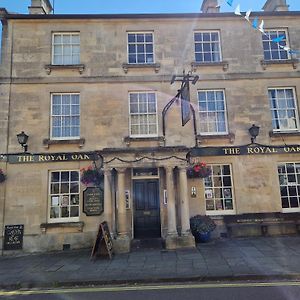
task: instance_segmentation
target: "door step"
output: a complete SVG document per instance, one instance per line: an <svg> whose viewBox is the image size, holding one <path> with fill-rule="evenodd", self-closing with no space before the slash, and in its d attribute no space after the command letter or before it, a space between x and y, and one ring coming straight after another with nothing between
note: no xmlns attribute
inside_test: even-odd
<svg viewBox="0 0 300 300"><path fill-rule="evenodd" d="M136 239L132 240L131 245L131 249L132 251L136 251L146 249L150 250L151 249L163 249L163 239L161 238L150 238L148 239Z"/></svg>

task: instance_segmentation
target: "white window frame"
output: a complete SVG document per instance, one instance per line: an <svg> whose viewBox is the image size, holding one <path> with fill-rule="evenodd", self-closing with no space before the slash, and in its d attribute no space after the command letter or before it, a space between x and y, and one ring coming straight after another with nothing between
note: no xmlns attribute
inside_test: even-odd
<svg viewBox="0 0 300 300"><path fill-rule="evenodd" d="M225 131L223 131L217 132L219 131L211 132L202 132L200 126L200 134L204 136L205 135L224 135L228 134L228 124L227 111L226 98L225 89L201 89L197 90L198 111L199 121L199 126L201 121L200 113L204 113L208 114L209 111L200 111L200 104L199 93L202 92L221 92L223 93L224 109L224 114L225 128L226 126ZM218 113L218 109L213 112ZM208 102L207 100L206 103Z"/></svg>
<svg viewBox="0 0 300 300"><path fill-rule="evenodd" d="M71 140L80 139L81 116L80 93L72 92L68 93L65 92L61 93L51 93L51 104L50 127L50 139L53 140ZM53 96L55 96L56 95L61 95L59 96L66 95L78 95L79 97L79 134L78 136L54 137L53 136ZM63 116L62 114L61 116Z"/></svg>
<svg viewBox="0 0 300 300"><path fill-rule="evenodd" d="M281 48L280 48L278 44L274 42L273 43L271 38L270 40L270 36L269 32L274 31L276 31L278 36L278 32L280 31L284 31L285 33L286 39L286 46L289 47L289 42L288 29L284 28L273 28L271 29L265 29L265 34L269 36L268 43L269 41L269 46L268 50L272 53L271 49L272 50L270 46L272 43L277 45L277 52L283 51L287 52L287 58L274 58L266 59L265 56L265 52L266 52L263 45L263 52L264 60L267 61L284 61L288 59L291 59L291 54L287 51ZM262 44L264 42L263 38L262 40Z"/></svg>
<svg viewBox="0 0 300 300"><path fill-rule="evenodd" d="M224 210L207 210L206 207L206 203L207 199L205 195L206 188L205 185L205 178L203 181L203 186L205 206L206 215L210 215L214 216L221 215L231 215L236 214L235 203L234 183L233 180L232 166L231 164L223 163L217 164L219 163L213 163L215 164L210 164L206 165L209 167L218 166L229 166L230 170L231 186L230 185L231 191L231 196L233 209L228 210L222 209ZM224 194L221 200L222 200L224 204L225 199ZM214 189L214 184L212 180L213 185L212 186L212 192ZM214 197L210 198L215 201L215 199ZM222 184L221 188L224 189L225 189ZM224 175L227 176L229 175Z"/></svg>
<svg viewBox="0 0 300 300"><path fill-rule="evenodd" d="M197 30L195 31L194 32L194 50L195 62L198 63L216 63L221 62L223 61L222 54L221 39L221 35L220 30L201 30ZM196 51L196 48L195 50L196 43L200 43L200 42L195 40L195 35L196 33L200 33L204 34L205 33L209 33L211 36L211 33L217 33L218 35L219 54L219 60L211 60L207 61L207 60L200 61L196 60L196 53L204 53L204 51L200 52ZM211 43L213 42L211 39L209 43ZM208 53L211 53L212 55L212 51ZM202 40L202 44L203 46L203 42Z"/></svg>
<svg viewBox="0 0 300 300"><path fill-rule="evenodd" d="M80 170L74 169L70 169L72 170L49 170L48 175L49 173L48 186L48 208L47 219L49 223L57 223L66 222L64 223L73 222L77 222L80 220L81 210L81 205L82 201L81 196L81 179ZM63 196L65 194L65 195L78 194L79 201L78 208L78 214L80 214L76 217L68 217L52 218L50 217L51 211L51 196L57 194L51 194L51 173L53 173L54 172L78 172L78 193L67 193L62 194L58 193L59 197L59 198ZM61 208L60 204L59 206L58 205L59 209ZM69 180L70 184L71 180ZM61 181L58 182L61 183Z"/></svg>
<svg viewBox="0 0 300 300"><path fill-rule="evenodd" d="M299 132L300 128L299 113L298 109L297 96L295 87L272 87L268 88L268 93L269 105L271 113L272 123L272 128L273 132ZM269 96L269 91L274 90L289 90L287 89L291 89L293 93L294 106L296 107L294 109L296 121L296 128L290 128L292 129L286 128L278 128L280 129L273 128L273 120L274 122L272 111L279 111L278 108L276 109L271 106L271 100ZM286 105L285 109L286 111L288 107ZM276 102L277 100L279 98L276 98Z"/></svg>
<svg viewBox="0 0 300 300"><path fill-rule="evenodd" d="M296 177L296 184L294 185L289 185L287 180L287 184L283 185L281 185L279 177L280 174L282 174L284 175L289 173L280 173L278 171L279 171L278 168L283 165L286 167L287 164L293 164L295 169L295 164L300 164L300 160L299 162L278 162L277 164L277 172L278 176L279 184L279 188L280 190L282 186L286 186L287 188L290 186L294 186L296 187L296 191L298 195L298 197L300 197L300 193L298 193L297 188L298 187L300 187L300 181L297 185L297 174L299 174L299 179L300 177L300 170L299 173L293 173ZM295 208L283 208L282 205L282 200L281 193L279 190L280 194L280 198L282 211L283 213L300 212L300 200L298 200L299 206ZM289 200L290 196L287 196L289 202Z"/></svg>
<svg viewBox="0 0 300 300"><path fill-rule="evenodd" d="M80 45L81 47L80 38L80 32L76 32L76 31L74 32L52 32L52 59L51 61L52 65L64 66L73 65L79 65L80 63L81 52ZM79 61L76 63L66 64L63 62L60 64L55 63L54 60L55 55L54 54L54 48L55 44L54 41L54 37L57 35L62 35L60 36L69 35L78 35L79 39ZM73 53L71 49L71 58L73 55ZM73 44L70 44L72 49ZM62 45L64 45L63 43Z"/></svg>
<svg viewBox="0 0 300 300"><path fill-rule="evenodd" d="M157 107L158 103L157 98L157 92L155 91L129 91L128 94L128 103L129 121L129 136L133 138L145 138L158 137L158 114ZM130 112L130 94L141 94L144 93L148 94L152 93L155 94L155 100L156 104L155 106L156 112L155 111L156 120L156 124L155 122L156 128L156 133L154 134L132 134L132 127L131 116L133 115L135 115ZM150 115L147 113L135 113L136 115L140 115L144 114L145 115ZM153 115L155 114L150 114Z"/></svg>
<svg viewBox="0 0 300 300"><path fill-rule="evenodd" d="M152 65L150 64L155 64L156 59L155 58L155 49L154 44L155 46L154 35L154 31L128 31L130 32L126 32L127 36L127 60L128 64L133 65L143 65L147 64ZM153 62L142 62L144 63L134 62L136 63L129 62L129 46L128 35L131 34L144 34L144 35L148 34L152 34L152 40L153 54L152 52L153 58ZM144 56L146 54L147 52L144 52ZM146 44L144 41L144 45ZM137 44L137 42L134 43Z"/></svg>

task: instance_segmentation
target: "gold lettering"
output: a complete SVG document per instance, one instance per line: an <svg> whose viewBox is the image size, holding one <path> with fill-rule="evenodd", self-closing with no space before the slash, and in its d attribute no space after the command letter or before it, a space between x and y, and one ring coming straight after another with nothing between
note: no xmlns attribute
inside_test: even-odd
<svg viewBox="0 0 300 300"><path fill-rule="evenodd" d="M84 156L85 161L86 160L90 160L90 158L86 153Z"/></svg>
<svg viewBox="0 0 300 300"><path fill-rule="evenodd" d="M223 148L225 155L239 155L240 153L240 148Z"/></svg>
<svg viewBox="0 0 300 300"><path fill-rule="evenodd" d="M72 160L77 160L78 158L79 157L75 154L74 154L71 156Z"/></svg>
<svg viewBox="0 0 300 300"><path fill-rule="evenodd" d="M18 156L18 162L34 162L34 156L31 156L26 155L22 156Z"/></svg>
<svg viewBox="0 0 300 300"><path fill-rule="evenodd" d="M247 153L249 154L253 154L253 148L247 148Z"/></svg>
<svg viewBox="0 0 300 300"><path fill-rule="evenodd" d="M44 161L44 156L43 155L39 155L39 161Z"/></svg>
<svg viewBox="0 0 300 300"><path fill-rule="evenodd" d="M284 152L289 152L289 147L284 147Z"/></svg>

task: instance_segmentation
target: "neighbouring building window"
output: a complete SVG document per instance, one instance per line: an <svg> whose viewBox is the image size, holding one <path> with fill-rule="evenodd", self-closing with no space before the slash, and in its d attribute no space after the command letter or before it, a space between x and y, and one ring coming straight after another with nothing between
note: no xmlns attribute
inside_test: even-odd
<svg viewBox="0 0 300 300"><path fill-rule="evenodd" d="M287 30L279 30L273 29L275 30L267 30L265 31L265 35L262 35L264 58L266 60L285 60L290 58L290 56L288 52L279 46L283 47L288 46L287 34ZM271 41L274 39L279 38L283 37L281 41L279 43Z"/></svg>
<svg viewBox="0 0 300 300"><path fill-rule="evenodd" d="M80 101L79 94L72 94L68 93L58 94L56 93L51 95L51 139L76 139L80 137Z"/></svg>
<svg viewBox="0 0 300 300"><path fill-rule="evenodd" d="M78 221L79 217L79 210L80 202L79 198L80 190L80 184L79 171L50 171L49 201L49 205L50 209L49 220L50 222L71 221Z"/></svg>
<svg viewBox="0 0 300 300"><path fill-rule="evenodd" d="M219 33L218 31L204 32L196 32L194 33L195 51L195 61L198 62L220 62L221 60L220 38Z"/></svg>
<svg viewBox="0 0 300 300"><path fill-rule="evenodd" d="M151 32L146 32L144 33L128 33L128 63L131 64L149 64L154 63L153 37L153 33Z"/></svg>
<svg viewBox="0 0 300 300"><path fill-rule="evenodd" d="M282 207L283 211L291 212L294 211L300 211L300 162L293 162L291 163L280 163L278 166L278 172L280 188Z"/></svg>
<svg viewBox="0 0 300 300"><path fill-rule="evenodd" d="M268 89L268 93L270 104L271 111L272 115L272 126L274 131L299 131L299 119L296 101L295 90L294 88L271 88L273 89Z"/></svg>
<svg viewBox="0 0 300 300"><path fill-rule="evenodd" d="M80 63L80 37L79 33L53 33L52 42L52 65L75 65Z"/></svg>
<svg viewBox="0 0 300 300"><path fill-rule="evenodd" d="M134 137L145 136L147 137L152 136L157 136L157 130L158 126L157 121L157 111L156 94L153 92L130 92L129 95L129 102L130 124L130 136Z"/></svg>
<svg viewBox="0 0 300 300"><path fill-rule="evenodd" d="M226 108L224 90L198 90L198 105L199 109L200 129L201 134L227 134L228 132Z"/></svg>
<svg viewBox="0 0 300 300"><path fill-rule="evenodd" d="M217 215L218 214L229 214L234 212L234 204L233 185L230 165L217 165L209 165L212 171L211 175L204 179L204 185L205 191L204 195L206 204L206 210L207 214Z"/></svg>

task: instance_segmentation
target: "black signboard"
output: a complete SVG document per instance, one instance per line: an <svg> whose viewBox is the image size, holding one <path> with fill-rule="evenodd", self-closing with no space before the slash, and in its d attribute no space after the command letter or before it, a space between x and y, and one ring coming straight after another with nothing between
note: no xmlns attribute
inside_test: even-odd
<svg viewBox="0 0 300 300"><path fill-rule="evenodd" d="M24 229L24 225L7 225L5 226L4 245L4 250L18 250L23 248L23 241Z"/></svg>
<svg viewBox="0 0 300 300"><path fill-rule="evenodd" d="M83 193L83 211L87 216L91 216L100 215L103 213L104 209L104 190L99 187L87 187L85 191Z"/></svg>
<svg viewBox="0 0 300 300"><path fill-rule="evenodd" d="M249 145L238 146L232 147L204 147L194 148L189 151L188 156L189 158L193 157L208 156L228 156L251 155L259 155L282 154L300 154L300 145L293 145L275 146L256 144L251 144Z"/></svg>
<svg viewBox="0 0 300 300"><path fill-rule="evenodd" d="M8 155L8 162L12 164L25 163L44 163L55 162L78 161L82 161L97 160L100 158L95 154L97 153L89 152L73 152L71 153L46 153L32 154L28 153L16 154L12 154Z"/></svg>
<svg viewBox="0 0 300 300"><path fill-rule="evenodd" d="M97 256L106 255L107 257L107 254L111 260L113 253L113 245L109 230L108 223L105 221L99 225L99 228L97 234L96 240L95 240L91 255L91 259L95 258Z"/></svg>

